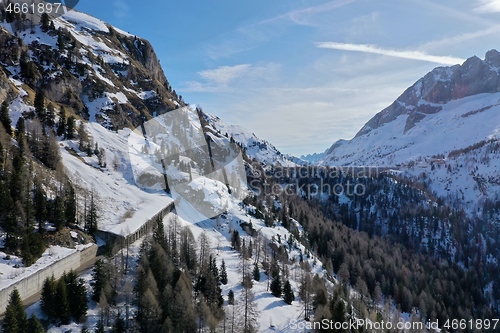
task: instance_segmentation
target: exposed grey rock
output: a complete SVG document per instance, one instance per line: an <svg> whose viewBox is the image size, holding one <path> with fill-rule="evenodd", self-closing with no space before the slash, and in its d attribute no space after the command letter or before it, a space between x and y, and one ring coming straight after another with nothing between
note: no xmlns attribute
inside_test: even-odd
<svg viewBox="0 0 500 333"><path fill-rule="evenodd" d="M438 67L434 69L409 88L388 107L378 113L371 119L366 124L355 136L358 137L366 134L372 130L394 120L399 116L405 114L409 115L404 129L401 129L401 134L407 132L419 121L425 118L425 114L432 114L441 111L439 104L444 104L450 101L483 93L494 93L500 91L500 52L493 50L486 52L485 61L475 56L468 59L461 65L456 65L449 67ZM333 145L330 150L334 149Z"/></svg>

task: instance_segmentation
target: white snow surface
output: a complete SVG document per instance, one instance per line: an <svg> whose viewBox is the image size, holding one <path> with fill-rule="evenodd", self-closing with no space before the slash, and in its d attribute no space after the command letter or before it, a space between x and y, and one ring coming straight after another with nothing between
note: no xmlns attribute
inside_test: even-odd
<svg viewBox="0 0 500 333"><path fill-rule="evenodd" d="M216 131L220 131L222 135L228 134L228 136L233 138L236 142L241 144L243 148L245 148L248 156L257 160L267 166L281 164L279 165L291 167L297 166L297 164L277 150L277 148L270 143L257 137L254 133L251 133L243 127L236 125L229 125L223 122L220 118L213 116L207 114L207 119L212 128Z"/></svg>
<svg viewBox="0 0 500 333"><path fill-rule="evenodd" d="M320 163L324 165L342 165L388 167L400 171L403 175L416 178L423 173L431 180L428 186L439 196L453 200L457 199L462 202L467 212L472 213L485 198L495 199L500 193L500 157L489 150L488 146L470 149L475 144L489 140L498 141L500 137L500 93L485 93L451 101L442 105L442 110L434 114L427 114L404 134L404 129L409 114L402 114L394 120L349 141L336 142ZM469 147L469 152L458 151Z"/></svg>
<svg viewBox="0 0 500 333"><path fill-rule="evenodd" d="M87 123L86 128L93 140L98 143L99 147L106 151L107 168L99 168L95 156L87 157L85 153L80 153L80 159L72 155L66 148L72 148L78 151L78 143L73 141L62 141L61 146L61 153L64 164L75 186L89 190L93 189L99 204L99 229L121 235L127 235L137 230L149 219L172 202L172 198L166 195L163 190L144 190L136 186L128 152L128 137L131 131L127 129L115 133L108 130L97 123ZM85 160L84 164L81 159Z"/></svg>
<svg viewBox="0 0 500 333"><path fill-rule="evenodd" d="M90 244L86 245L77 245L75 249L67 248L59 246L51 246L45 250L41 257L32 265L28 267L23 266L21 258L14 255L8 255L4 252L0 252L0 289L3 289L25 278L57 261L66 257L71 254L84 248L90 246Z"/></svg>

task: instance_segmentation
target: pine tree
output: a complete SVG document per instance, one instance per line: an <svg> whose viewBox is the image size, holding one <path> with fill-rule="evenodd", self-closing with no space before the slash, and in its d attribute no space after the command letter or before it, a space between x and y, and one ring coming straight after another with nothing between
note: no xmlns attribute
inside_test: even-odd
<svg viewBox="0 0 500 333"><path fill-rule="evenodd" d="M67 285L67 292L69 303L71 315L76 322L81 322L84 318L87 312L88 307L87 302L87 298L85 285L85 281L77 276L76 272L70 271L65 277L65 282Z"/></svg>
<svg viewBox="0 0 500 333"><path fill-rule="evenodd" d="M95 201L94 194L92 191L91 195L91 199L90 204L87 215L85 219L85 228L88 233L92 235L97 231L98 224L98 220L97 205Z"/></svg>
<svg viewBox="0 0 500 333"><path fill-rule="evenodd" d="M228 295L228 304L233 305L234 305L234 292L231 290L229 290Z"/></svg>
<svg viewBox="0 0 500 333"><path fill-rule="evenodd" d="M71 117L68 117L66 125L66 132L65 139L71 140L74 139L75 135L75 117L73 116L69 116Z"/></svg>
<svg viewBox="0 0 500 333"><path fill-rule="evenodd" d="M23 154L27 144L26 143L26 130L25 121L24 117L20 117L18 120L16 124L16 129L15 134L16 132L16 138L19 146L19 150L22 156L22 154Z"/></svg>
<svg viewBox="0 0 500 333"><path fill-rule="evenodd" d="M61 52L63 51L65 46L63 33L61 28L59 28L58 32L57 45L59 49L60 53Z"/></svg>
<svg viewBox="0 0 500 333"><path fill-rule="evenodd" d="M282 288L280 276L279 274L275 274L271 283L270 288L272 295L276 297L280 298L282 294Z"/></svg>
<svg viewBox="0 0 500 333"><path fill-rule="evenodd" d="M54 107L52 103L50 103L47 105L46 112L46 125L52 128L55 124L54 117L55 119L55 111Z"/></svg>
<svg viewBox="0 0 500 333"><path fill-rule="evenodd" d="M3 333L28 333L27 328L28 322L26 313L24 309L20 295L17 289L14 289L10 295L9 302L6 309L4 321L3 326Z"/></svg>
<svg viewBox="0 0 500 333"><path fill-rule="evenodd" d="M40 180L36 178L34 183L33 196L33 201L35 213L35 219L38 223L38 228L39 232L43 232L45 230L43 227L43 222L46 217L46 204L47 204L45 191L42 188Z"/></svg>
<svg viewBox="0 0 500 333"><path fill-rule="evenodd" d="M95 263L92 275L92 279L90 283L93 291L92 294L92 300L98 302L101 294L105 285L105 281L107 280L108 276L105 268L105 264L103 260L99 259Z"/></svg>
<svg viewBox="0 0 500 333"><path fill-rule="evenodd" d="M27 267L31 266L34 262L34 259L32 255L28 238L26 235L24 235L21 248L21 253L22 261L24 266Z"/></svg>
<svg viewBox="0 0 500 333"><path fill-rule="evenodd" d="M11 135L13 134L12 129L11 120L9 114L9 106L7 102L8 101L4 101L1 106L0 109L0 120L8 134Z"/></svg>
<svg viewBox="0 0 500 333"><path fill-rule="evenodd" d="M67 288L65 280L65 275L62 276L64 277L60 279L57 284L56 292L57 306L56 311L57 317L63 325L69 324L71 317L71 313L70 306L68 298Z"/></svg>
<svg viewBox="0 0 500 333"><path fill-rule="evenodd" d="M48 14L44 12L41 16L41 20L40 21L41 25L41 29L43 32L47 32L49 29L51 21L49 16Z"/></svg>
<svg viewBox="0 0 500 333"><path fill-rule="evenodd" d="M221 265L220 270L219 281L224 285L226 285L228 283L228 279L226 267L225 262L223 259Z"/></svg>
<svg viewBox="0 0 500 333"><path fill-rule="evenodd" d="M290 305L295 299L295 297L292 289L289 280L287 280L284 285L283 290L283 298L285 302L286 303Z"/></svg>
<svg viewBox="0 0 500 333"><path fill-rule="evenodd" d="M77 206L76 201L76 197L74 189L72 185L68 182L65 187L65 209L64 207L65 213L65 217L69 225L72 225L76 223L76 208Z"/></svg>
<svg viewBox="0 0 500 333"><path fill-rule="evenodd" d="M61 107L57 129L56 134L57 132L57 135L61 137L61 136L64 137L66 133L66 112L64 107Z"/></svg>
<svg viewBox="0 0 500 333"><path fill-rule="evenodd" d="M239 251L241 247L241 241L239 233L237 230L234 230L231 237L231 244L232 246L235 250Z"/></svg>
<svg viewBox="0 0 500 333"><path fill-rule="evenodd" d="M57 286L56 280L52 274L52 277L45 279L42 290L41 305L42 310L47 316L48 320L55 320L57 316L56 310L57 306L56 290Z"/></svg>
<svg viewBox="0 0 500 333"><path fill-rule="evenodd" d="M254 263L253 275L253 279L256 281L260 281L260 272L257 262Z"/></svg>
<svg viewBox="0 0 500 333"><path fill-rule="evenodd" d="M42 324L38 318L36 317L34 313L33 313L28 321L28 328L27 332L32 333L43 333L46 331L45 330Z"/></svg>
<svg viewBox="0 0 500 333"><path fill-rule="evenodd" d="M64 228L65 224L65 211L64 209L65 207L63 198L61 196L57 195L55 199L53 209L52 220L55 226L57 231L58 231Z"/></svg>
<svg viewBox="0 0 500 333"><path fill-rule="evenodd" d="M44 124L46 123L46 115L45 102L45 98L42 92L41 91L37 91L35 95L34 103L35 111L41 122Z"/></svg>

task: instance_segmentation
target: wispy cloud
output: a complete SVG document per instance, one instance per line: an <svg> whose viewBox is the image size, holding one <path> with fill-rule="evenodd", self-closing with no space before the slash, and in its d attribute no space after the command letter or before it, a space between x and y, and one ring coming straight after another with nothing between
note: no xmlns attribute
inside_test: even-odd
<svg viewBox="0 0 500 333"><path fill-rule="evenodd" d="M198 72L198 75L208 81L210 81L220 85L226 85L231 81L243 75L247 72L250 67L250 64L239 64L241 65L229 66L222 66L215 69L205 70Z"/></svg>
<svg viewBox="0 0 500 333"><path fill-rule="evenodd" d="M309 26L316 25L318 15L335 10L359 1L360 0L335 0L324 3L299 9L291 10L275 16L250 23L244 24L231 31L229 31L221 35L216 39L210 41L206 47L206 51L208 56L213 59L217 59L223 57L227 57L254 49L270 40L279 38L282 33L287 29L289 23L304 26Z"/></svg>
<svg viewBox="0 0 500 333"><path fill-rule="evenodd" d="M317 5L295 10L293 10L269 19L263 20L254 25L260 25L265 24L272 23L276 21L284 19L288 19L298 24L308 25L308 24L305 18L311 15L319 14L324 13L340 8L358 1L359 0L337 0Z"/></svg>
<svg viewBox="0 0 500 333"><path fill-rule="evenodd" d="M478 5L474 10L475 12L482 13L493 13L500 12L500 0L480 0Z"/></svg>
<svg viewBox="0 0 500 333"><path fill-rule="evenodd" d="M376 54L407 59L431 62L446 65L452 65L462 63L466 60L457 57L447 56L435 56L419 51L405 51L381 48L377 46L365 44L355 44L331 42L323 42L315 44L320 48L332 49L349 51L353 51Z"/></svg>
<svg viewBox="0 0 500 333"><path fill-rule="evenodd" d="M221 66L214 69L208 69L197 72L197 76L202 80L194 81L189 81L185 83L187 87L182 91L201 92L215 92L228 91L244 85L249 85L257 80L264 80L268 77L272 77L279 69L279 65L271 63L267 63L265 64L258 64L254 65L250 64L242 64L231 66ZM244 84L240 81L244 79Z"/></svg>

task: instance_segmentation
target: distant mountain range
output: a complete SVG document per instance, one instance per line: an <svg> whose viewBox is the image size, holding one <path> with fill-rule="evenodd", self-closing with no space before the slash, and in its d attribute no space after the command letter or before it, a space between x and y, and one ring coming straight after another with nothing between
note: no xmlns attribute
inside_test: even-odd
<svg viewBox="0 0 500 333"><path fill-rule="evenodd" d="M389 106L370 119L351 140L338 140L326 152L320 163L324 165L358 165L391 167L410 177L424 179L438 196L459 201L468 212L472 213L477 206L487 200L498 200L500 193L500 160L498 154L500 147L500 52L493 50L487 52L484 60L475 56L468 59L461 65L435 68L409 88Z"/></svg>

